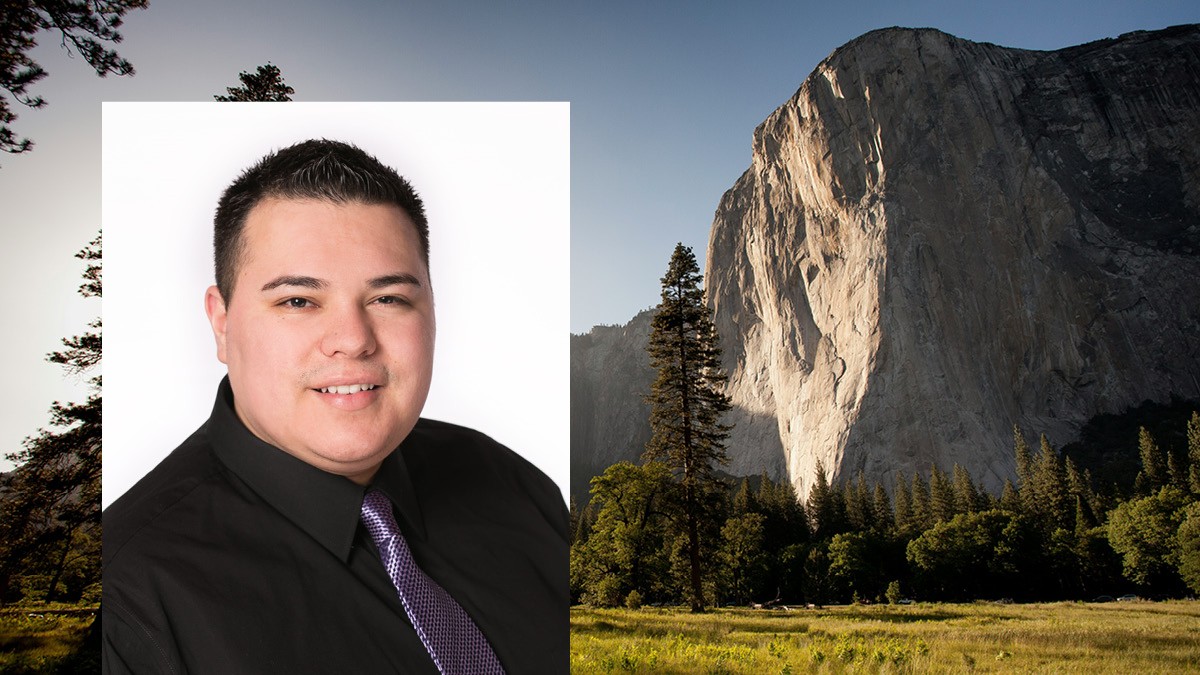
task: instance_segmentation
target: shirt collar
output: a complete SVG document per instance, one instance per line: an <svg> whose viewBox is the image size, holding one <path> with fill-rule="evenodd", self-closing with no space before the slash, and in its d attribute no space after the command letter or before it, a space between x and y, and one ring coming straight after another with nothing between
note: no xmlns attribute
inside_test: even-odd
<svg viewBox="0 0 1200 675"><path fill-rule="evenodd" d="M209 424L215 453L218 459L265 501L341 559L347 561L360 519L361 506L365 489L347 478L318 469L257 437L247 429L235 412L229 379L225 377L220 384ZM404 458L403 444L383 461L372 485L386 493L406 526L405 535L425 538L423 520Z"/></svg>

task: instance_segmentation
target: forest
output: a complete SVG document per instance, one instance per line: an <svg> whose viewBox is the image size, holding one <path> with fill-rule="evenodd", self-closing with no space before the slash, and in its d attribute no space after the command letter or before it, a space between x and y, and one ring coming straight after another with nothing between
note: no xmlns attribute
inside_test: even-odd
<svg viewBox="0 0 1200 675"><path fill-rule="evenodd" d="M1000 495L987 493L960 465L909 476L897 474L893 484L867 483L862 474L832 483L821 465L807 500L799 501L790 483L765 477L715 480L704 494L701 538L704 597L708 606L754 606L992 600L1023 602L1065 600L1107 600L1126 593L1152 599L1183 597L1200 592L1200 416L1194 410L1175 435L1187 442L1162 446L1144 426L1139 429L1136 455L1141 461L1134 480L1097 486L1090 469L1081 470L1071 456L1060 453L1042 436L1034 450L1020 429L1014 428L1016 483L1007 480ZM677 484L665 463L617 463L591 481L591 499L583 509L572 503L571 601L597 607L687 604L689 568Z"/></svg>

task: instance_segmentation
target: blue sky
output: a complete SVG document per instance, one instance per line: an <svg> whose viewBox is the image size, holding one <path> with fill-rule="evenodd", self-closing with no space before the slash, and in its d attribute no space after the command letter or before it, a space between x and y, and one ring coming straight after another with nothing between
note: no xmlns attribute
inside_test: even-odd
<svg viewBox="0 0 1200 675"><path fill-rule="evenodd" d="M0 281L9 291L10 326L0 364L23 386L6 388L0 411L0 451L8 452L45 422L50 401L82 397L82 382L62 380L59 369L42 361L62 336L81 332L100 304L75 299L80 263L70 256L93 237L100 221L100 101L204 100L237 82L237 73L270 60L280 67L299 100L558 100L572 103L571 333L599 324L621 323L657 302L659 280L676 241L692 246L702 263L709 228L719 197L749 165L751 132L769 113L791 96L819 61L840 45L869 30L891 26L934 27L967 39L1029 49L1055 49L1136 30L1200 21L1200 4L1189 2L764 2L720 3L680 2L321 2L152 0L149 9L128 15L120 52L138 68L134 78L96 78L79 58L66 55L53 36L44 35L34 55L51 74L33 89L50 103L41 111L22 110L14 128L39 144L29 155L0 157L0 197L5 205L0 243ZM147 392L158 396L171 383L147 383ZM528 242L529 255L538 255L538 242Z"/></svg>

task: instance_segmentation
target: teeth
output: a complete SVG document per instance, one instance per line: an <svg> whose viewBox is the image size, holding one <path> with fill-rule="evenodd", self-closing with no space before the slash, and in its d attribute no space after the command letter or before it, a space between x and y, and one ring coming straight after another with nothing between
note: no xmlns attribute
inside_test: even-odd
<svg viewBox="0 0 1200 675"><path fill-rule="evenodd" d="M376 385L370 384L355 384L353 385L346 385L329 387L318 389L323 393L331 393L343 395L358 393L360 391L366 391L374 389Z"/></svg>

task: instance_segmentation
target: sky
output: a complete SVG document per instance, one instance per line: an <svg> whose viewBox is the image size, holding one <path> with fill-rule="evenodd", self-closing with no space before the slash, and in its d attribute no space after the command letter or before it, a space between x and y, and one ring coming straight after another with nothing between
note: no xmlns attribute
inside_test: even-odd
<svg viewBox="0 0 1200 675"><path fill-rule="evenodd" d="M0 364L21 387L5 386L0 411L0 454L11 452L46 422L51 401L82 399L85 382L66 377L43 357L100 312L100 302L81 300L75 293L83 266L72 255L94 237L100 222L101 101L201 101L237 84L237 74L269 61L279 66L299 101L569 101L571 105L571 184L570 323L562 332L581 333L598 324L619 324L658 302L659 282L676 241L692 247L703 267L709 227L720 197L749 165L752 129L793 94L816 65L838 46L870 30L892 26L933 27L963 38L1028 49L1055 49L1130 32L1200 21L1200 2L999 2L767 2L703 3L678 1L518 2L257 0L151 0L150 8L127 15L119 51L138 69L134 77L101 79L47 33L32 55L50 74L31 89L49 102L43 110L20 110L13 129L38 144L30 154L0 157L0 257L0 282L8 291L9 325ZM528 241L526 255L539 256L539 241ZM171 385L147 382L148 392Z"/></svg>

